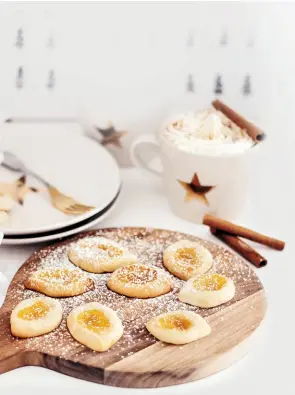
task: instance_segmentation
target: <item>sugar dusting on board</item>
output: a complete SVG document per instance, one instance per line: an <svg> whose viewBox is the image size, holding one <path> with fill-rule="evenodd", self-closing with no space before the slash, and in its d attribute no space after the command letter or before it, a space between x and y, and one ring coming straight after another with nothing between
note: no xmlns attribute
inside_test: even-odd
<svg viewBox="0 0 295 395"><path fill-rule="evenodd" d="M103 259L107 261L117 257L121 257L126 251L119 245L113 241L102 237L86 237L73 245L72 249L79 258L80 259L84 259L90 261L95 261L98 259Z"/></svg>
<svg viewBox="0 0 295 395"><path fill-rule="evenodd" d="M137 255L139 263L146 265L153 265L162 269L173 280L173 289L170 293L151 299L133 299L114 293L107 288L106 282L111 274L97 274L87 273L75 267L69 260L67 256L69 248L75 244L81 236L55 247L49 247L33 255L25 269L24 276L27 277L37 269L64 268L79 270L94 281L95 289L78 296L58 299L62 305L63 311L63 319L61 324L55 331L43 336L26 340L23 343L27 349L32 349L82 363L91 361L93 365L103 367L120 360L154 343L155 339L148 332L145 327L146 322L156 315L170 311L181 310L189 310L194 311L204 317L208 316L231 306L236 302L251 293L251 289L262 289L262 286L250 267L239 258L223 248L210 242L200 240L196 237L170 231L139 228L118 228L112 229L100 230L93 232L93 236L102 236L119 243L123 247L127 247L131 253ZM163 251L170 245L184 238L190 240L199 242L211 251L214 258L214 264L210 272L217 272L233 279L236 286L236 295L231 301L223 305L209 309L203 309L185 304L177 300L177 295L184 282L168 273L162 263ZM123 321L124 329L124 335L111 349L103 353L94 352L74 340L66 328L66 319L71 310L80 305L92 301L99 302L115 310ZM24 289L23 281L18 283L12 296L13 307L22 300L32 297L41 296L38 292ZM16 340L20 346L24 340ZM219 318L222 320L222 313Z"/></svg>

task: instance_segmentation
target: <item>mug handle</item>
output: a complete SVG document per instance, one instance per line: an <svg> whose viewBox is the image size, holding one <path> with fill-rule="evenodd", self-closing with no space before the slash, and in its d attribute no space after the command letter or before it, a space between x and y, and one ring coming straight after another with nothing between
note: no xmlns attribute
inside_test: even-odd
<svg viewBox="0 0 295 395"><path fill-rule="evenodd" d="M141 153L144 149L145 150L153 151L154 153L159 155L160 151L160 147L158 142L154 136L150 135L146 135L138 137L132 144L130 151L131 160L134 166L138 168L145 174L149 176L151 175L155 176L160 177L162 176L162 172L154 169L150 167L148 163L142 158Z"/></svg>

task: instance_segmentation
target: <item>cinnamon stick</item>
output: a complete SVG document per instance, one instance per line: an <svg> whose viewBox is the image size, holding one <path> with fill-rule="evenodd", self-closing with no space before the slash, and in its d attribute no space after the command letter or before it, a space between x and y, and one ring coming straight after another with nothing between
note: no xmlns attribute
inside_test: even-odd
<svg viewBox="0 0 295 395"><path fill-rule="evenodd" d="M236 225L232 223L222 219L206 213L203 219L203 224L207 225L210 227L217 229L235 236L239 236L256 242L270 247L277 250L283 250L286 244L282 241L271 237L266 236L244 227Z"/></svg>
<svg viewBox="0 0 295 395"><path fill-rule="evenodd" d="M215 229L214 228L210 228L211 233L230 247L242 256L247 260L258 268L265 266L267 264L267 260L262 256L255 250L250 246L239 238L239 237L231 235Z"/></svg>
<svg viewBox="0 0 295 395"><path fill-rule="evenodd" d="M254 124L247 120L239 114L219 100L217 99L212 102L212 106L217 110L221 112L226 116L239 127L246 130L248 134L255 142L259 142L263 140L266 136L264 132Z"/></svg>

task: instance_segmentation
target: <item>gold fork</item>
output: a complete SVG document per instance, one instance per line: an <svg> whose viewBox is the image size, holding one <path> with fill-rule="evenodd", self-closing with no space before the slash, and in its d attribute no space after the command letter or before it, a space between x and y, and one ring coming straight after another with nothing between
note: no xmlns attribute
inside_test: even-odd
<svg viewBox="0 0 295 395"><path fill-rule="evenodd" d="M3 151L4 159L2 163L1 162L2 166L8 169L15 171L21 172L27 175L31 175L42 183L46 186L50 196L52 205L58 210L68 215L80 215L95 208L92 206L84 205L80 203L72 198L62 193L56 188L41 177L37 174L26 168L22 161L17 158L13 153L7 151Z"/></svg>
<svg viewBox="0 0 295 395"><path fill-rule="evenodd" d="M79 215L91 210L95 207L82 204L70 197L62 193L56 188L51 185L50 184L47 188L50 195L52 204L55 208L64 213L70 215Z"/></svg>

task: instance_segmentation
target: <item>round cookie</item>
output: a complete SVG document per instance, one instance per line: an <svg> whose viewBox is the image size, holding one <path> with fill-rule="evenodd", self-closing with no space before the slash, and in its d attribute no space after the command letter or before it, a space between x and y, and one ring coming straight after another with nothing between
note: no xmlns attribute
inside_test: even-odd
<svg viewBox="0 0 295 395"><path fill-rule="evenodd" d="M231 279L221 275L217 273L211 274L205 274L194 277L187 281L181 289L178 297L180 301L187 303L191 305L200 307L205 308L209 308L214 307L227 302L233 298L235 293L235 287L234 283Z"/></svg>
<svg viewBox="0 0 295 395"><path fill-rule="evenodd" d="M191 311L174 311L172 312L164 313L149 320L146 327L151 334L159 340L167 343L176 344L186 344L206 336L211 333L211 328L201 316Z"/></svg>
<svg viewBox="0 0 295 395"><path fill-rule="evenodd" d="M131 264L126 266L125 266L118 269L113 273L107 283L108 287L115 292L126 296L140 298L151 298L165 294L171 291L173 287L170 279L164 271L153 266L142 264Z"/></svg>
<svg viewBox="0 0 295 395"><path fill-rule="evenodd" d="M62 319L62 308L60 303L56 300L44 297L39 297L35 298L27 299L21 302L12 310L11 317L11 331L12 335L22 338L34 337L48 333L58 327Z"/></svg>
<svg viewBox="0 0 295 395"><path fill-rule="evenodd" d="M27 279L25 283L25 287L42 293L48 296L55 297L69 297L79 295L84 293L90 290L94 289L94 281L91 279L86 277L81 271L77 270L72 270L65 268L51 268L47 269L39 270L35 272Z"/></svg>
<svg viewBox="0 0 295 395"><path fill-rule="evenodd" d="M164 251L163 258L163 263L166 268L173 274L177 277L183 280L187 280L193 276L199 274L205 273L212 267L213 263L213 258L209 250L197 242L193 242L188 240L181 240L171 245Z"/></svg>
<svg viewBox="0 0 295 395"><path fill-rule="evenodd" d="M107 350L120 339L123 333L123 326L116 312L110 308L96 302L92 302L79 306L72 310L67 319L67 325L71 334L77 341L95 351L103 352Z"/></svg>
<svg viewBox="0 0 295 395"><path fill-rule="evenodd" d="M94 273L112 272L120 267L131 263L135 263L137 259L135 255L131 254L128 249L113 241L102 237L91 237L80 240L72 245L68 252L68 257L72 263L86 271Z"/></svg>

